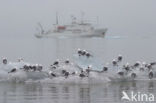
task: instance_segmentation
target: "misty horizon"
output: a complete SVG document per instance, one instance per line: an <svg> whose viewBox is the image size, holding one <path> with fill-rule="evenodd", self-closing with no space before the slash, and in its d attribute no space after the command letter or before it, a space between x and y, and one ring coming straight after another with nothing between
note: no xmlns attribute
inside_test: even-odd
<svg viewBox="0 0 156 103"><path fill-rule="evenodd" d="M70 22L70 15L74 15L78 18L82 17L81 16L81 11L85 12L84 20L85 19L91 21L93 21L93 23L96 23L96 17L99 17L99 20L101 27L106 27L109 29L108 32L109 35L154 35L156 32L156 18L155 9L156 9L155 5L156 1L154 0L125 0L120 0L116 1L112 0L100 0L96 1L84 0L69 0L65 1L59 0L33 0L35 1L28 0L26 1L22 0L17 0L11 1L7 0L5 1L1 1L0 8L0 13L1 11L0 18L1 16L0 23L1 21L0 28L0 36L2 37L6 35L11 36L18 35L32 35L37 32L36 31L37 23L40 21L46 30L51 28L55 22L56 14L57 11L59 14L59 21L61 24L65 24Z"/></svg>

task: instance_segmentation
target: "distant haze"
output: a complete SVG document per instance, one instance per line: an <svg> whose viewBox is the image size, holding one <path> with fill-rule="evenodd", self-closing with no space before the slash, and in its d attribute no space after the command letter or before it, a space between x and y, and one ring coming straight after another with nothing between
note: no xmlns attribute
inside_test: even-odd
<svg viewBox="0 0 156 103"><path fill-rule="evenodd" d="M22 36L26 35L30 35L32 36L36 31L37 22L41 22L46 30L52 27L52 24L56 23L55 22L55 16L57 11L59 15L59 22L62 24L69 23L70 21L70 15L74 15L79 18L81 17L81 11L85 12L85 14L84 18L94 22L95 24L97 15L99 18L100 25L104 27L107 27L109 30L108 34L111 35L152 35L156 34L156 0L0 0L0 37L6 36L13 37L21 35Z"/></svg>

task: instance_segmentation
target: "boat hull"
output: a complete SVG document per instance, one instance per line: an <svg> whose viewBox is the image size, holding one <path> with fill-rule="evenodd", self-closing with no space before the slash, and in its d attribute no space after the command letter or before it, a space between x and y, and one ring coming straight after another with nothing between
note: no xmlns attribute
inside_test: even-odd
<svg viewBox="0 0 156 103"><path fill-rule="evenodd" d="M105 29L96 29L93 31L80 33L78 32L56 32L48 33L46 34L47 33L43 34L36 34L34 35L38 38L48 38L63 37L104 37L107 31L106 27Z"/></svg>

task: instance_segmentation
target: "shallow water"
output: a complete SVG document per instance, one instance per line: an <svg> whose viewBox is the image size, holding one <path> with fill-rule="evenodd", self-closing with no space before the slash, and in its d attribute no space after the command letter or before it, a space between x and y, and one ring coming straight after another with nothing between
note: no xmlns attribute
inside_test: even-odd
<svg viewBox="0 0 156 103"><path fill-rule="evenodd" d="M24 37L18 36L20 37L6 37L0 38L0 45L1 49L0 51L1 57L6 57L12 61L16 61L20 57L24 58L24 60L33 63L40 63L47 67L56 59L58 58L62 59L69 58L73 60L75 59L73 55L76 53L77 48L85 49L90 51L94 54L96 58L95 62L100 64L104 64L111 61L115 57L119 54L122 54L124 58L124 62L128 62L133 63L138 60L150 62L151 61L156 61L156 48L154 44L156 39L155 35L145 35L143 36L139 35L135 36L109 35L104 38L67 38L63 37L59 38L50 38L36 39L34 36L30 37L28 36ZM36 102L41 103L74 103L72 102L79 103L102 103L106 102L115 103L122 103L121 98L123 90L128 92L133 91L143 92L148 93L153 93L156 97L156 89L155 91L156 81L137 81L135 82L125 82L109 83L89 85L71 85L40 83L14 83L0 82L0 102L5 103L32 103Z"/></svg>

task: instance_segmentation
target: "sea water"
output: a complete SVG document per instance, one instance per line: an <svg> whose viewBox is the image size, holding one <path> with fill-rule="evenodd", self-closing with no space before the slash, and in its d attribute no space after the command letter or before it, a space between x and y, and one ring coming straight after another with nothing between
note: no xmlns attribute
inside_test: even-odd
<svg viewBox="0 0 156 103"><path fill-rule="evenodd" d="M92 52L96 59L88 61L84 60L78 63L83 66L84 65L88 64L88 65L92 64L94 66L98 69L103 65L107 65L107 62L111 62L118 54L123 54L124 63L128 63L132 64L136 61L148 61L146 62L156 61L156 49L154 45L156 38L154 35L146 36L139 36L141 35L133 36L126 36L116 35L114 36L108 35L104 38L60 38L62 37L54 38L46 38L38 39L34 37L29 36L21 37L23 36L15 37L6 37L0 38L0 45L1 49L0 52L1 58L6 57L10 61L17 61L18 58L23 58L26 62L43 64L44 67L47 68L57 59L64 59L68 58L73 61L76 61L75 57L76 51L79 48L87 50ZM103 81L103 83L99 84L60 84L49 82L44 81L34 82L30 81L26 82L12 82L0 81L0 102L5 103L32 103L36 102L41 103L74 103L72 102L81 103L102 103L106 102L115 103L122 103L121 96L122 98L122 91L130 92L135 91L147 93L152 93L156 95L155 87L156 83L155 80L140 80L125 82L108 82Z"/></svg>

